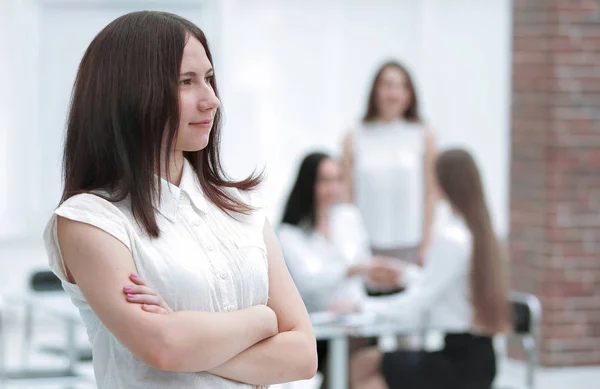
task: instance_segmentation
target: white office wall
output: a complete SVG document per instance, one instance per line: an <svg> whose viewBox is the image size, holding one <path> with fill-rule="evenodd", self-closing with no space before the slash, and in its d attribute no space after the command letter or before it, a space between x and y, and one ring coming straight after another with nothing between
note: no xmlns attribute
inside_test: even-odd
<svg viewBox="0 0 600 389"><path fill-rule="evenodd" d="M480 164L496 227L503 237L508 231L509 122L511 1L441 0L400 1L386 0L333 0L325 1L229 0L221 10L222 30L220 46L222 62L219 72L227 121L224 139L226 166L239 177L248 172L258 163L267 166L269 175L265 187L273 220L277 222L299 159L308 149L321 148L337 153L344 133L363 114L369 87L376 68L389 57L406 63L415 78L424 117L435 133L440 147L460 146L470 148Z"/></svg>
<svg viewBox="0 0 600 389"><path fill-rule="evenodd" d="M436 134L440 146L461 145L471 149L480 163L497 228L502 236L508 232L509 114L511 5L509 0L418 0L220 0L0 0L0 199L0 267L10 255L4 255L6 247L39 247L41 231L60 194L60 157L66 109L76 68L86 46L102 27L117 16L136 9L166 9L191 19L204 29L212 46L226 120L223 135L223 154L225 167L235 177L244 176L258 166L266 168L267 178L263 190L268 201L270 218L276 225L300 156L315 147L337 154L343 134L362 115L373 74L380 63L389 58L399 59L407 65L415 78L424 116Z"/></svg>

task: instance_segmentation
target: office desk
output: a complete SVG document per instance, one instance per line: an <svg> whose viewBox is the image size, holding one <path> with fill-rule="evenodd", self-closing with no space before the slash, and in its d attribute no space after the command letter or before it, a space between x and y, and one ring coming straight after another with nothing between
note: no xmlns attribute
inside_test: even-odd
<svg viewBox="0 0 600 389"><path fill-rule="evenodd" d="M413 324L404 323L400 324L387 319L379 318L372 315L356 314L342 316L333 314L329 312L319 312L311 314L311 319L317 340L329 340L329 346L327 358L328 362L327 366L328 370L329 389L349 389L348 377L349 343L349 337L377 337L416 334L423 334L424 328L421 321Z"/></svg>

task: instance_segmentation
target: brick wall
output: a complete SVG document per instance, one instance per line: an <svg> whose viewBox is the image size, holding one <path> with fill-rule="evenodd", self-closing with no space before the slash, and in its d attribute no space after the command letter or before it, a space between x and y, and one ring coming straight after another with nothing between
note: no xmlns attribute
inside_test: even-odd
<svg viewBox="0 0 600 389"><path fill-rule="evenodd" d="M510 217L510 241L512 284L514 289L534 293L541 299L544 311L542 330L541 363L547 366L600 365L600 1L513 0L512 130Z"/></svg>

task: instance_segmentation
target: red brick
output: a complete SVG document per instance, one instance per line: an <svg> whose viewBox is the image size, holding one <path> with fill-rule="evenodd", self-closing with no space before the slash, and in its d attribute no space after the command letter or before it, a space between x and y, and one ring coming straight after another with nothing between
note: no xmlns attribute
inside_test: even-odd
<svg viewBox="0 0 600 389"><path fill-rule="evenodd" d="M522 63L527 64L544 64L548 63L554 59L546 53L541 51L535 52L537 51L522 51L518 52L515 52L513 56L513 63L518 64Z"/></svg>
<svg viewBox="0 0 600 389"><path fill-rule="evenodd" d="M546 58L551 58L551 54L547 54L547 49L549 44L549 40L545 37L534 37L515 37L513 40L513 50L515 54L525 52L529 52L542 53Z"/></svg>
<svg viewBox="0 0 600 389"><path fill-rule="evenodd" d="M583 338L587 336L594 336L594 335L589 326L584 324L575 323L577 324L563 324L551 326L547 326L543 331L544 335L553 339Z"/></svg>
<svg viewBox="0 0 600 389"><path fill-rule="evenodd" d="M575 366L600 365L600 352L594 351L580 351L576 352L569 352L553 353L543 352L540 356L540 361L542 365L550 367Z"/></svg>
<svg viewBox="0 0 600 389"><path fill-rule="evenodd" d="M553 54L549 59L547 53L538 53L532 58L547 58L548 61L552 61L555 65L562 66L596 66L600 61L600 53L595 52L577 51L571 52L561 52Z"/></svg>
<svg viewBox="0 0 600 389"><path fill-rule="evenodd" d="M539 11L546 11L548 7L547 8L546 0L513 0L513 10L515 14L520 13L525 13L532 10Z"/></svg>
<svg viewBox="0 0 600 389"><path fill-rule="evenodd" d="M600 271L600 1L574 1L560 0L538 1L514 0L513 5L513 28L510 197L510 231L508 244L510 256L512 287L538 295L544 309L542 326L541 363L547 366L600 365Z"/></svg>
<svg viewBox="0 0 600 389"><path fill-rule="evenodd" d="M569 52L577 52L581 51L583 47L583 43L568 36L563 35L560 35L549 38L550 42L549 47L550 51L554 53Z"/></svg>
<svg viewBox="0 0 600 389"><path fill-rule="evenodd" d="M550 10L555 10L562 15L572 13L597 14L598 9L598 4L594 1L579 1L559 0L550 5Z"/></svg>
<svg viewBox="0 0 600 389"><path fill-rule="evenodd" d="M514 26L513 33L514 38L528 37L541 37L546 36L548 32L548 27L544 24L519 24Z"/></svg>
<svg viewBox="0 0 600 389"><path fill-rule="evenodd" d="M560 339L552 338L547 341L542 343L542 347L546 350L558 353L562 352L577 351L600 350L600 338L596 338L586 337L588 338L578 339L574 338L566 339Z"/></svg>
<svg viewBox="0 0 600 389"><path fill-rule="evenodd" d="M549 12L539 8L537 9L532 9L528 11L515 13L513 16L513 23L516 25L531 25L540 24L545 25L551 21L556 21L556 17L557 17L555 12Z"/></svg>

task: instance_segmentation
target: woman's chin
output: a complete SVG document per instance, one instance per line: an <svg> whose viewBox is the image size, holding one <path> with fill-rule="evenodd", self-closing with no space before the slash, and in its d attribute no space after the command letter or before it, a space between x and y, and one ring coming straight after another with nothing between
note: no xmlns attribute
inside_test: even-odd
<svg viewBox="0 0 600 389"><path fill-rule="evenodd" d="M209 141L209 137L207 134L207 136L200 138L196 139L192 142L189 142L183 149L183 151L190 152L195 152L200 151L204 149L208 146Z"/></svg>

